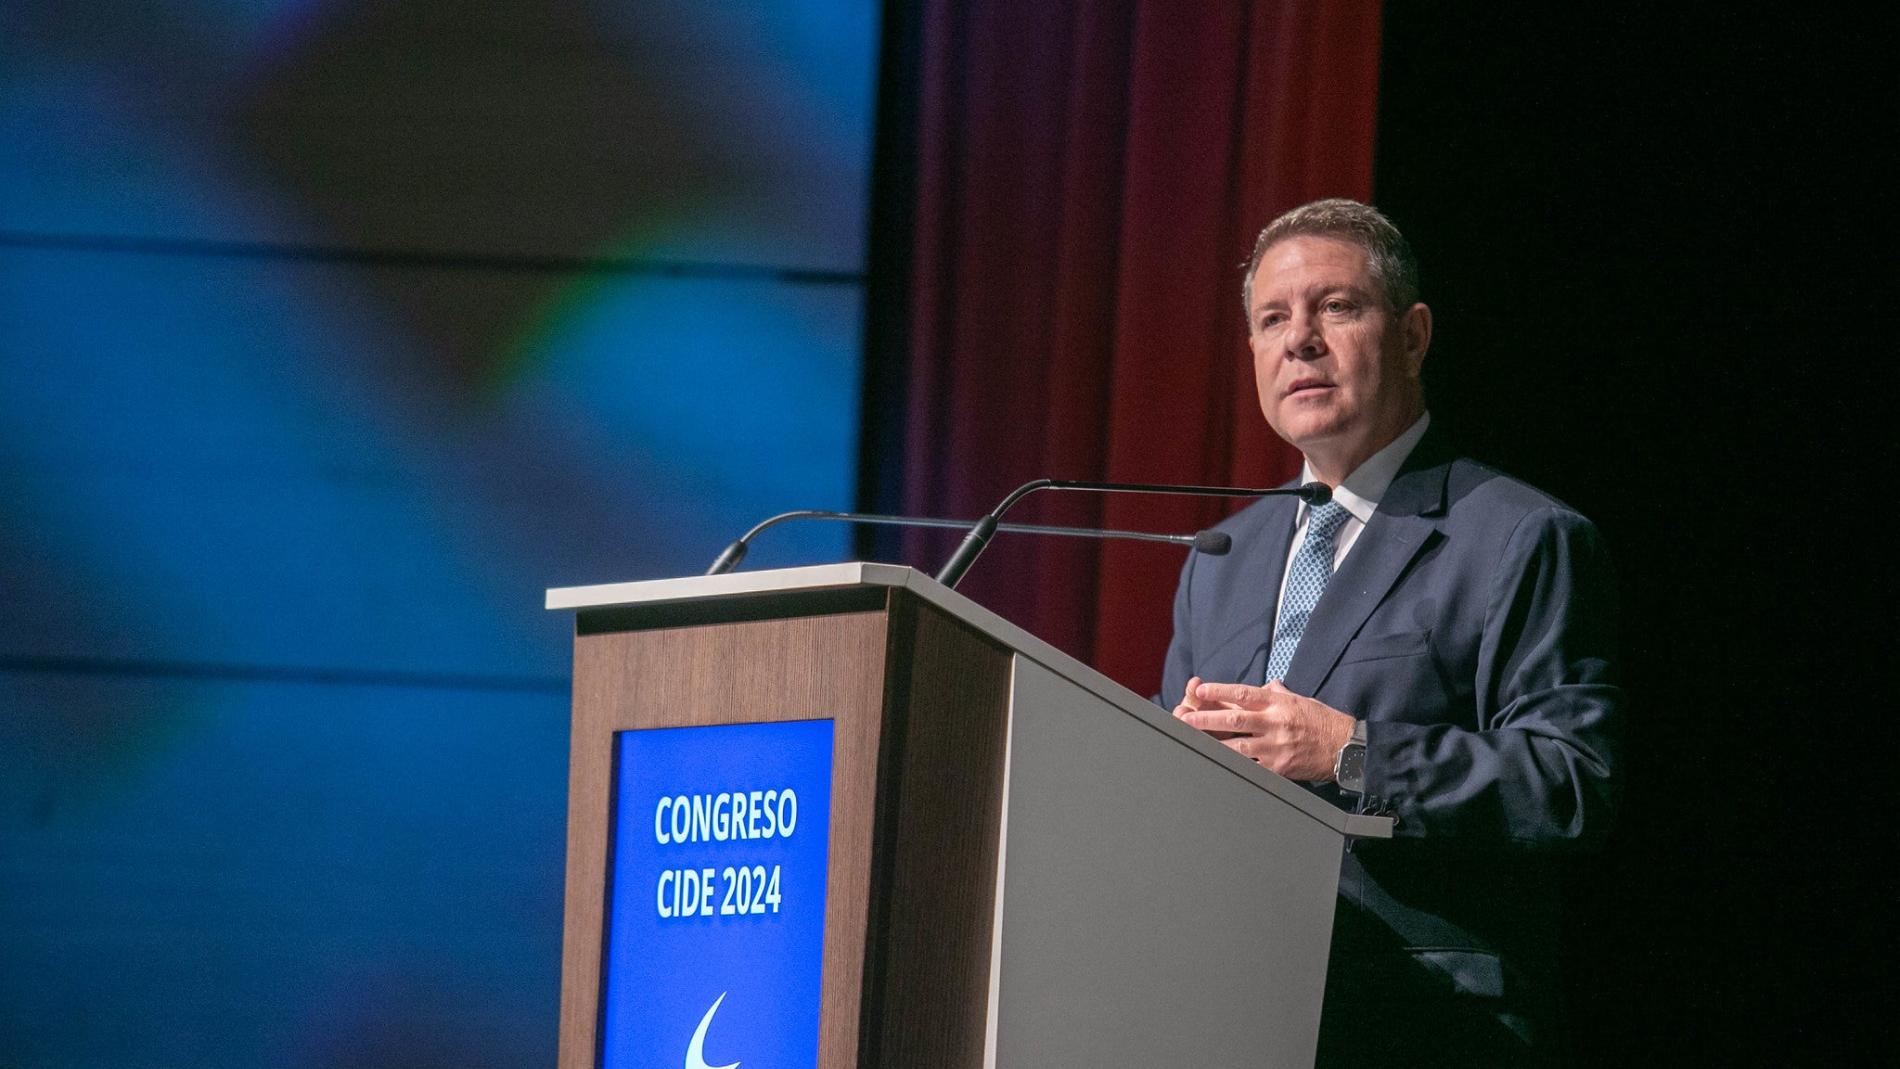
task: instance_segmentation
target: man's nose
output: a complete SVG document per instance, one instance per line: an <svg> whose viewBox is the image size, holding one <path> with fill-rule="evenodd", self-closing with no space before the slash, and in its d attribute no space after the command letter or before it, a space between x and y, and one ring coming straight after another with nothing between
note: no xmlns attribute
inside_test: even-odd
<svg viewBox="0 0 1900 1069"><path fill-rule="evenodd" d="M1295 315L1288 321L1288 328L1283 338L1287 355L1292 358L1310 359L1323 353L1325 346L1324 340L1317 328L1318 324L1315 318L1303 315Z"/></svg>

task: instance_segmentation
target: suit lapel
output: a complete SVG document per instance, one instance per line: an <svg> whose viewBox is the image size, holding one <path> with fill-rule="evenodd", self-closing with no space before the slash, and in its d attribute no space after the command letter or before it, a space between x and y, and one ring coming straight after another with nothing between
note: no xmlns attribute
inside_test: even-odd
<svg viewBox="0 0 1900 1069"><path fill-rule="evenodd" d="M1435 517L1443 515L1450 458L1437 435L1428 432L1387 490L1375 512L1316 605L1286 673L1284 684L1295 693L1311 696L1325 683L1346 647L1438 528Z"/></svg>

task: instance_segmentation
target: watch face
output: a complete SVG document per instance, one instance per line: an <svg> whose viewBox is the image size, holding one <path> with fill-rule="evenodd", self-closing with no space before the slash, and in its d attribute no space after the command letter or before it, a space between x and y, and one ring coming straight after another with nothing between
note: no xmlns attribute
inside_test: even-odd
<svg viewBox="0 0 1900 1069"><path fill-rule="evenodd" d="M1365 746L1357 744L1349 744L1340 751L1336 778L1341 788L1357 792L1362 790L1364 783Z"/></svg>

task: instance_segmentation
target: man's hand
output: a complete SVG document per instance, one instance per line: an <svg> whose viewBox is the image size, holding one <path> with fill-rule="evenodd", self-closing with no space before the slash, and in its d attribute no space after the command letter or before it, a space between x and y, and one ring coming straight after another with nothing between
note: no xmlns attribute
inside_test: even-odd
<svg viewBox="0 0 1900 1069"><path fill-rule="evenodd" d="M1237 752L1290 779L1305 781L1331 781L1336 755L1350 738L1355 718L1316 700L1291 693L1277 679L1263 688L1238 684L1206 683L1196 677L1189 680L1181 703L1174 708L1175 717L1219 740Z"/></svg>

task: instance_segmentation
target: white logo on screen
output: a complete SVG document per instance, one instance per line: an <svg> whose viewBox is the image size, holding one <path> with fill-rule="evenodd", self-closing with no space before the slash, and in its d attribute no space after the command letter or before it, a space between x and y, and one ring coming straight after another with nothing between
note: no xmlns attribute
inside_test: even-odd
<svg viewBox="0 0 1900 1069"><path fill-rule="evenodd" d="M703 1049L706 1036L714 1016L727 994L723 992L707 1011L695 1030L686 1053L685 1069L737 1069L739 1062L717 1067L709 1066L703 1057Z"/></svg>

